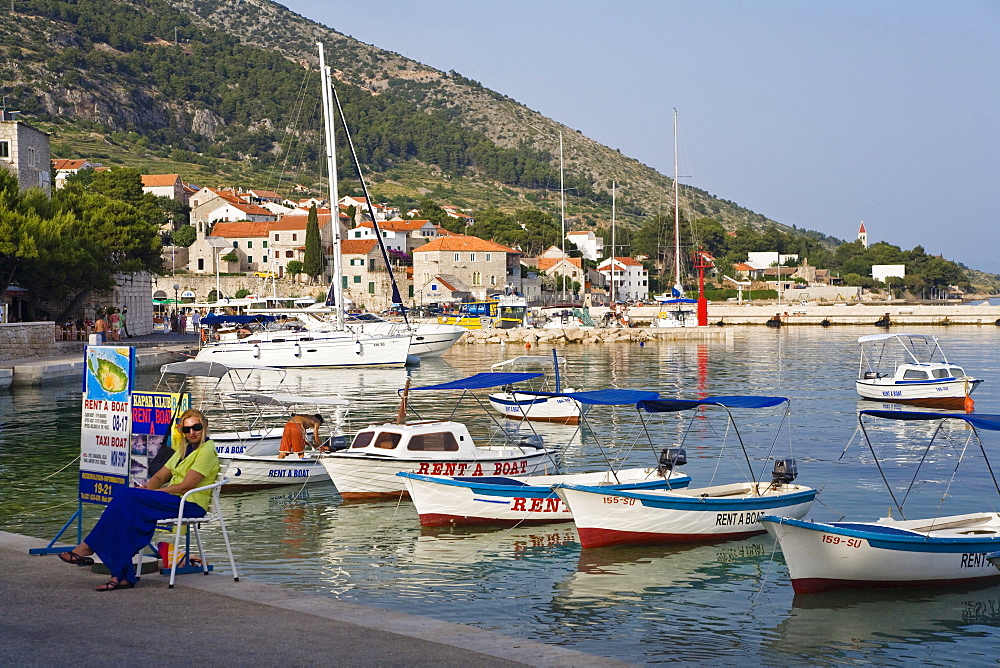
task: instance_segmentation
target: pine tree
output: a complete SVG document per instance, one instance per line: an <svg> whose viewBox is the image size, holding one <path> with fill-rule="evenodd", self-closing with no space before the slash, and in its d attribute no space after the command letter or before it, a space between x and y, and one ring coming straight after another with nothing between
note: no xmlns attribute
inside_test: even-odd
<svg viewBox="0 0 1000 668"><path fill-rule="evenodd" d="M316 205L314 204L310 209L308 216L306 232L304 262L303 272L315 281L320 274L322 274L324 267L324 258L322 246L320 238Z"/></svg>

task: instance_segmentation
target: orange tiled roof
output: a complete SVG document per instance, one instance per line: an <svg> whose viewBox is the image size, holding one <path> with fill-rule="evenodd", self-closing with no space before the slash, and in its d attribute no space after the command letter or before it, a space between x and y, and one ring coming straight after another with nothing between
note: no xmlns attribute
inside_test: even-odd
<svg viewBox="0 0 1000 668"><path fill-rule="evenodd" d="M514 253L519 252L497 243L465 235L454 235L452 236L441 236L414 250L414 252L447 251L465 251L469 252L476 251Z"/></svg>
<svg viewBox="0 0 1000 668"><path fill-rule="evenodd" d="M173 186L180 178L178 174L167 174L149 175L143 174L141 176L143 187L156 187Z"/></svg>
<svg viewBox="0 0 1000 668"><path fill-rule="evenodd" d="M381 230L390 231L413 231L421 229L428 224L429 220L390 220L388 221L378 221L378 225ZM368 221L364 221L357 227L374 228L373 222Z"/></svg>
<svg viewBox="0 0 1000 668"><path fill-rule="evenodd" d="M539 257L537 260L537 268L541 271L546 271L557 264L565 258L553 258ZM578 268L582 269L582 258L566 258L564 259Z"/></svg>
<svg viewBox="0 0 1000 668"><path fill-rule="evenodd" d="M305 230L308 223L308 216L296 213L290 213L285 215L272 225L272 231L280 231ZM321 214L317 213L318 228L323 229L330 223L332 216L330 213Z"/></svg>
<svg viewBox="0 0 1000 668"><path fill-rule="evenodd" d="M78 160L74 159L53 159L51 162L54 169L58 171L65 170L79 170L84 168L88 161L81 159Z"/></svg>
<svg viewBox="0 0 1000 668"><path fill-rule="evenodd" d="M377 239L357 239L353 240L347 240L341 241L341 255L367 255L377 244Z"/></svg>
<svg viewBox="0 0 1000 668"><path fill-rule="evenodd" d="M267 222L251 222L247 221L231 222L220 221L216 223L212 229L211 236L230 238L246 238L267 237L273 223Z"/></svg>

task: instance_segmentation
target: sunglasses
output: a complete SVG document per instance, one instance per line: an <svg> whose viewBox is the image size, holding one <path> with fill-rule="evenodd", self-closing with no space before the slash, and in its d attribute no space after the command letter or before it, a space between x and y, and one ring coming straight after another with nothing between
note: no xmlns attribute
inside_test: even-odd
<svg viewBox="0 0 1000 668"><path fill-rule="evenodd" d="M204 427L204 425L200 423L198 423L188 426L183 426L180 428L182 433L185 434L189 433L191 431L200 432Z"/></svg>

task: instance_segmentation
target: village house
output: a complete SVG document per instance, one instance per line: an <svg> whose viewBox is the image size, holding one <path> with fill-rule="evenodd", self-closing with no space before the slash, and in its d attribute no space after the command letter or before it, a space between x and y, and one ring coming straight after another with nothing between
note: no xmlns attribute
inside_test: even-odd
<svg viewBox="0 0 1000 668"><path fill-rule="evenodd" d="M235 193L228 191L203 188L190 200L192 223L204 222L210 224L220 221L227 222L238 221L261 222L273 222L277 221L277 215L257 205L245 202Z"/></svg>
<svg viewBox="0 0 1000 668"><path fill-rule="evenodd" d="M218 222L212 227L211 236L215 238L221 238L228 242L230 248L240 259L234 263L229 263L228 268L229 272L269 272L271 266L268 246L271 227L274 223L242 221L238 222Z"/></svg>
<svg viewBox="0 0 1000 668"><path fill-rule="evenodd" d="M453 287L468 286L468 292L477 299L484 299L490 294L502 292L508 287L521 292L520 252L497 243L463 235L438 237L413 251L414 290L425 301L442 301L435 298L433 286L438 278L448 276L452 278L449 282Z"/></svg>
<svg viewBox="0 0 1000 668"><path fill-rule="evenodd" d="M392 278L384 262L376 239L362 239L341 241L342 273L342 281L345 297L356 307L371 311L380 312L390 307ZM395 276L401 297L413 297L412 285L407 282L405 272L397 271Z"/></svg>
<svg viewBox="0 0 1000 668"><path fill-rule="evenodd" d="M237 262L231 263L220 258L233 251L232 242L225 238L208 235L208 224L203 222L195 223L196 231L196 238L190 247L186 249L188 258L187 267L190 272L201 275L210 275L220 273L231 273L241 263Z"/></svg>
<svg viewBox="0 0 1000 668"><path fill-rule="evenodd" d="M536 261L535 265L538 270L545 273L546 276L553 277L565 277L568 282L566 286L568 289L573 283L577 283L583 289L586 283L585 278L586 274L583 267L581 258L571 258L567 257L563 258L539 257Z"/></svg>
<svg viewBox="0 0 1000 668"><path fill-rule="evenodd" d="M20 120L18 112L0 110L0 165L18 177L20 189L40 188L50 197L52 186L50 171L51 167L49 135Z"/></svg>
<svg viewBox="0 0 1000 668"><path fill-rule="evenodd" d="M438 236L438 228L428 220L388 220L377 222L384 243L388 249L409 253ZM347 239L375 239L374 226L373 222L365 221L348 232Z"/></svg>
<svg viewBox="0 0 1000 668"><path fill-rule="evenodd" d="M284 276L288 262L294 261L304 262L306 233L308 222L308 211L298 210L284 216L270 227L271 270L277 273L279 277ZM322 280L327 283L333 279L333 234L331 225L332 215L330 209L317 209L317 218L321 245L323 249L325 264ZM341 239L346 239L347 217L339 214L341 229Z"/></svg>
<svg viewBox="0 0 1000 668"><path fill-rule="evenodd" d="M93 163L84 159L51 159L52 169L56 171L55 180L55 188L60 189L65 186L67 178L75 174L84 169L102 167L101 163Z"/></svg>
<svg viewBox="0 0 1000 668"><path fill-rule="evenodd" d="M566 240L573 244L581 254L583 258L593 261L597 261L603 254L604 243L602 237L598 237L591 231L572 231L567 233Z"/></svg>
<svg viewBox="0 0 1000 668"><path fill-rule="evenodd" d="M147 192L155 196L168 198L173 200L177 200L186 205L188 204L186 191L182 180L179 174L166 174L148 175L141 175L143 192Z"/></svg>
<svg viewBox="0 0 1000 668"><path fill-rule="evenodd" d="M615 257L606 259L598 265L598 270L605 278L606 284L611 286L612 272L613 268L614 288L614 295L616 300L648 300L648 273L640 262L630 257Z"/></svg>

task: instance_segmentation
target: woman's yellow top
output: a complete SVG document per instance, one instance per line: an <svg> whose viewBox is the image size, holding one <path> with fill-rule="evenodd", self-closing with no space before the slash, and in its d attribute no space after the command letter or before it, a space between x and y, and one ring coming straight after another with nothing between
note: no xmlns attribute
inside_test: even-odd
<svg viewBox="0 0 1000 668"><path fill-rule="evenodd" d="M164 467L172 473L167 485L181 484L189 471L196 471L205 477L198 487L213 484L217 481L220 466L215 446L213 440L206 440L186 457L182 459L180 452L175 451ZM195 503L208 512L211 501L211 491L201 491L189 496L188 501Z"/></svg>

